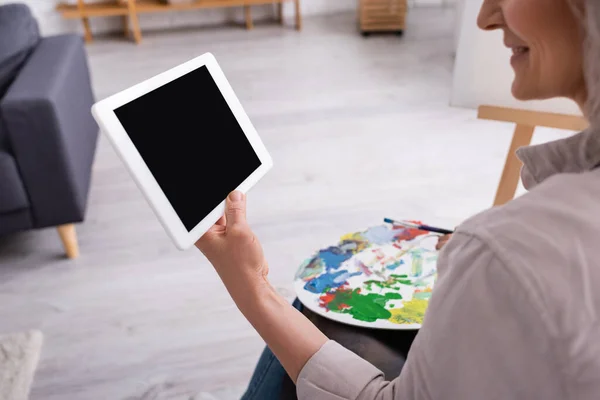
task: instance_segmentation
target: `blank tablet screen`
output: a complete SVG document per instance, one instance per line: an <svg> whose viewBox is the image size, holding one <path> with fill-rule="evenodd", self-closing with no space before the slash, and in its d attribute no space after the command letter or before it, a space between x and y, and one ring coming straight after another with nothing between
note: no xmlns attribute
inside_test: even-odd
<svg viewBox="0 0 600 400"><path fill-rule="evenodd" d="M190 231L262 164L206 67L203 66L116 109L115 113L125 130L186 228Z"/></svg>

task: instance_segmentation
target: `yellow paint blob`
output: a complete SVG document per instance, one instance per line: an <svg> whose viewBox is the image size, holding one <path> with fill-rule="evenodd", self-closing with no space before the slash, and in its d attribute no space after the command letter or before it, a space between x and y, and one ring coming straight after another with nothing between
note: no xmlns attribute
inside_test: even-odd
<svg viewBox="0 0 600 400"><path fill-rule="evenodd" d="M412 299L412 300L404 302L402 308L398 308L390 309L391 316L388 320L393 323L398 324L422 324L426 309L428 304L428 300L418 299Z"/></svg>

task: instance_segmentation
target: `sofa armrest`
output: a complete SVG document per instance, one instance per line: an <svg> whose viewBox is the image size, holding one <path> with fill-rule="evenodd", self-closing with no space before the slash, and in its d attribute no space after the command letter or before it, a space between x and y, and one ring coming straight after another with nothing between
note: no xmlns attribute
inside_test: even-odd
<svg viewBox="0 0 600 400"><path fill-rule="evenodd" d="M6 127L9 140L31 203L35 227L43 227L82 221L85 213L92 166L98 134L98 129L90 111L94 101L85 49L81 38L74 35L61 35L42 39L0 103L0 111Z"/></svg>

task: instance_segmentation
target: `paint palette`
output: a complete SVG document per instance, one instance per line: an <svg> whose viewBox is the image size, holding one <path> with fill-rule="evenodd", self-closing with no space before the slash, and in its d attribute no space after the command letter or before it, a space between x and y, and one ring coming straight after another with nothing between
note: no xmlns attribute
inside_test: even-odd
<svg viewBox="0 0 600 400"><path fill-rule="evenodd" d="M301 265L296 274L294 284L295 291L301 303L315 313L342 323L365 327L383 329L420 329L437 274L436 266L438 253L435 248L439 236L425 231L381 225L372 227L365 231L343 235L337 244L318 251Z"/></svg>

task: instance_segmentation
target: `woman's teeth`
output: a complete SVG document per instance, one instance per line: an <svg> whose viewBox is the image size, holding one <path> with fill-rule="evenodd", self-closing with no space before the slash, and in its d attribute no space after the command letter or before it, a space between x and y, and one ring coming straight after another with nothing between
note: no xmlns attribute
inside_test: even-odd
<svg viewBox="0 0 600 400"><path fill-rule="evenodd" d="M514 55L518 55L526 53L530 50L528 49L530 48L522 46L524 47L516 47L512 49Z"/></svg>

